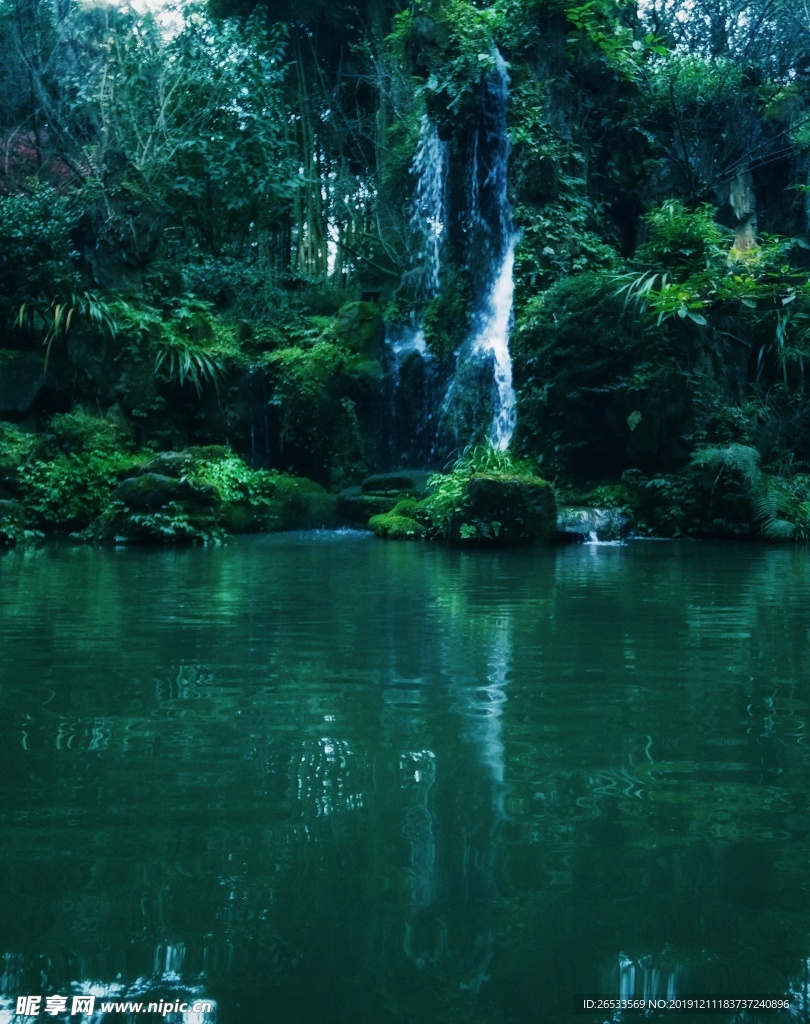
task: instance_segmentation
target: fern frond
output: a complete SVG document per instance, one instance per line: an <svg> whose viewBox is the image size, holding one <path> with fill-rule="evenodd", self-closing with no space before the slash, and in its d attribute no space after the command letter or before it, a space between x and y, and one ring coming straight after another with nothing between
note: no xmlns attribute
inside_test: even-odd
<svg viewBox="0 0 810 1024"><path fill-rule="evenodd" d="M784 541L796 539L796 524L783 519L773 519L762 525L762 534L769 539L774 540Z"/></svg>
<svg viewBox="0 0 810 1024"><path fill-rule="evenodd" d="M692 455L691 460L693 465L720 472L724 469L735 473L752 489L758 487L761 481L760 454L756 449L750 446L739 444L707 446L696 450Z"/></svg>

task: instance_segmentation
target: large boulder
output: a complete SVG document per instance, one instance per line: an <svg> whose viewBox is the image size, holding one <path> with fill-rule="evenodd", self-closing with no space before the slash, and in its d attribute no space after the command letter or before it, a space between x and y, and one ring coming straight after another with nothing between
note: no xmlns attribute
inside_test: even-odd
<svg viewBox="0 0 810 1024"><path fill-rule="evenodd" d="M363 354L372 359L377 358L383 342L385 330L383 318L379 307L372 302L356 301L345 304L338 312L334 328L337 344L355 353Z"/></svg>
<svg viewBox="0 0 810 1024"><path fill-rule="evenodd" d="M427 493L428 486L427 482L429 474L423 470L401 470L392 472L371 475L363 480L361 486L361 491L364 495L371 494L394 494L422 497Z"/></svg>
<svg viewBox="0 0 810 1024"><path fill-rule="evenodd" d="M196 486L185 480L170 477L156 473L148 472L123 480L112 496L126 508L133 510L157 510L173 505L185 507L189 510L204 511L213 507L217 499L216 493L211 486Z"/></svg>
<svg viewBox="0 0 810 1024"><path fill-rule="evenodd" d="M335 525L335 500L322 486L308 479L285 476L261 470L253 470L227 449L218 445L159 453L139 467L116 487L110 506L93 525L89 535L94 539L120 542L135 541L184 542L221 540L226 534L321 528Z"/></svg>
<svg viewBox="0 0 810 1024"><path fill-rule="evenodd" d="M488 546L523 546L554 541L557 534L556 500L552 487L544 479L522 472L477 472L461 469L433 481L436 490L420 501L410 498L401 499L389 512L372 516L368 526L379 536L396 539L425 537L444 540L453 544Z"/></svg>
<svg viewBox="0 0 810 1024"><path fill-rule="evenodd" d="M449 539L456 541L470 540L493 545L525 545L551 542L556 534L556 499L551 485L539 477L502 474L473 473L466 484L467 503L462 518L457 516L451 525Z"/></svg>

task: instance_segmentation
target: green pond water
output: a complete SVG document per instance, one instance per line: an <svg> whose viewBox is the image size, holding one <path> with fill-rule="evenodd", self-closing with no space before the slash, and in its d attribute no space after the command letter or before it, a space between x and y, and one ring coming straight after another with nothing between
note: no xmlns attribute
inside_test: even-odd
<svg viewBox="0 0 810 1024"><path fill-rule="evenodd" d="M810 944L810 550L658 542L497 553L380 542L353 533L241 539L219 548L144 551L55 547L0 556L0 1023L12 1020L20 994L211 1000L211 1012L96 1014L91 1020L236 1024L427 1024L642 1020L609 1012L573 1016L573 995L765 994L792 998L792 1019L805 1020ZM759 1020L727 1013L705 1020Z"/></svg>

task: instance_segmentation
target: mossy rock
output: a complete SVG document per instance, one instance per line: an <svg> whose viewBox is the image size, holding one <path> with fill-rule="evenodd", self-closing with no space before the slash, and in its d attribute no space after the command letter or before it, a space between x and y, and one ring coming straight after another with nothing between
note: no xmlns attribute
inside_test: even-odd
<svg viewBox="0 0 810 1024"><path fill-rule="evenodd" d="M252 502L245 501L232 501L223 503L220 512L220 520L224 529L230 534L237 534L255 532L265 528L265 520L270 518L267 514L268 509L266 505L261 513Z"/></svg>
<svg viewBox="0 0 810 1024"><path fill-rule="evenodd" d="M152 472L143 472L136 476L126 478L116 488L110 505L84 533L84 538L101 541L153 543L185 543L217 541L223 538L225 529L222 505L214 487L204 484L192 484L188 479L179 479Z"/></svg>
<svg viewBox="0 0 810 1024"><path fill-rule="evenodd" d="M416 470L412 471L401 470L399 471L372 475L364 479L361 485L361 494L389 494L393 493L423 496L427 491L428 472Z"/></svg>
<svg viewBox="0 0 810 1024"><path fill-rule="evenodd" d="M362 354L372 359L376 357L384 340L385 327L381 311L377 305L371 302L358 301L345 304L338 312L334 329L336 341L340 346L358 354Z"/></svg>
<svg viewBox="0 0 810 1024"><path fill-rule="evenodd" d="M463 522L458 516L450 525L448 540L460 542L468 541L501 546L518 546L550 542L555 538L557 526L556 500L553 489L548 482L538 477L503 474L473 473L466 485L467 502Z"/></svg>
<svg viewBox="0 0 810 1024"><path fill-rule="evenodd" d="M406 498L399 501L392 511L392 514L409 517L425 525L429 522L428 504L425 500L419 501L413 498Z"/></svg>
<svg viewBox="0 0 810 1024"><path fill-rule="evenodd" d="M195 485L184 479L179 479L152 472L147 472L124 480L118 486L112 497L126 508L133 510L159 510L171 505L179 505L190 511L209 511L217 505L217 494L213 487L205 485Z"/></svg>
<svg viewBox="0 0 810 1024"><path fill-rule="evenodd" d="M426 537L426 529L421 523L405 515L399 514L395 510L391 512L370 517L368 525L377 536L390 539L420 539Z"/></svg>
<svg viewBox="0 0 810 1024"><path fill-rule="evenodd" d="M192 451L170 451L159 453L140 467L137 472L141 474L156 474L161 476L177 478L184 476L192 470L195 464L195 458Z"/></svg>
<svg viewBox="0 0 810 1024"><path fill-rule="evenodd" d="M363 528L368 525L370 517L391 512L402 498L401 492L390 492L382 494L363 494L360 487L346 488L338 494L336 502L338 520L343 525Z"/></svg>

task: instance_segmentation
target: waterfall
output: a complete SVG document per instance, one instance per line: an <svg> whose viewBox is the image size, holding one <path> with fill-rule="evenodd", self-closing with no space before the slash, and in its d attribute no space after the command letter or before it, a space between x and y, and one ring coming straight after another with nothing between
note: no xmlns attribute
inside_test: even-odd
<svg viewBox="0 0 810 1024"><path fill-rule="evenodd" d="M422 270L421 291L427 301L438 293L440 281L441 252L445 234L447 177L448 173L447 144L440 139L436 127L425 114L422 119L419 145L410 169L416 180L415 190L410 209L410 227L420 247L419 259Z"/></svg>
<svg viewBox="0 0 810 1024"><path fill-rule="evenodd" d="M495 388L495 410L489 437L498 449L504 450L508 447L515 427L516 417L511 358L508 345L512 311L514 283L513 279L514 255L516 236L512 235L496 278L493 283L473 346L473 356L480 354L491 354L493 365Z"/></svg>
<svg viewBox="0 0 810 1024"><path fill-rule="evenodd" d="M504 59L496 50L482 83L480 113L464 155L464 173L450 176L449 144L440 138L435 124L426 116L422 119L419 144L410 169L414 182L413 196L406 208L418 266L409 279L415 307L408 323L390 326L385 339L389 386L388 417L388 459L391 466L412 462L440 464L450 452L486 435L498 449L505 450L511 441L516 418L509 336L512 319L516 236L508 194L508 145L507 120L509 77ZM475 297L470 332L456 353L454 367L432 357L426 346L422 320L426 306L441 293L445 242L450 229L465 254L465 266Z"/></svg>
<svg viewBox="0 0 810 1024"><path fill-rule="evenodd" d="M412 311L409 323L389 325L386 330L385 353L387 376L387 459L390 467L411 464L424 465L429 458L444 390L441 372L428 350L421 322L423 309L439 291L442 265L442 251L446 235L447 213L448 145L440 139L435 125L426 115L422 118L419 144L410 168L414 181L413 196L407 208L409 229L417 259L417 269L411 280L411 288L417 308Z"/></svg>
<svg viewBox="0 0 810 1024"><path fill-rule="evenodd" d="M493 58L493 65L483 84L481 115L471 142L468 159L467 238L467 262L479 300L474 310L470 337L458 353L455 373L447 390L441 416L443 430L451 435L458 445L484 432L501 451L508 447L514 430L516 417L511 358L508 345L512 316L514 283L513 278L515 248L518 237L513 225L508 193L508 153L507 112L509 96L509 77L504 59L496 52ZM482 422L482 404L487 418Z"/></svg>
<svg viewBox="0 0 810 1024"><path fill-rule="evenodd" d="M479 224L471 223L473 231L478 228L486 243L484 300L474 318L471 354L473 359L489 356L492 362L494 382L494 411L489 436L498 448L505 449L510 442L515 424L515 394L512 382L512 367L508 344L512 316L514 255L517 238L513 225L511 208L508 197L508 151L507 114L509 95L509 77L503 57L496 50L493 71L485 81L481 120L473 143L474 171L471 186L470 217L478 219Z"/></svg>

